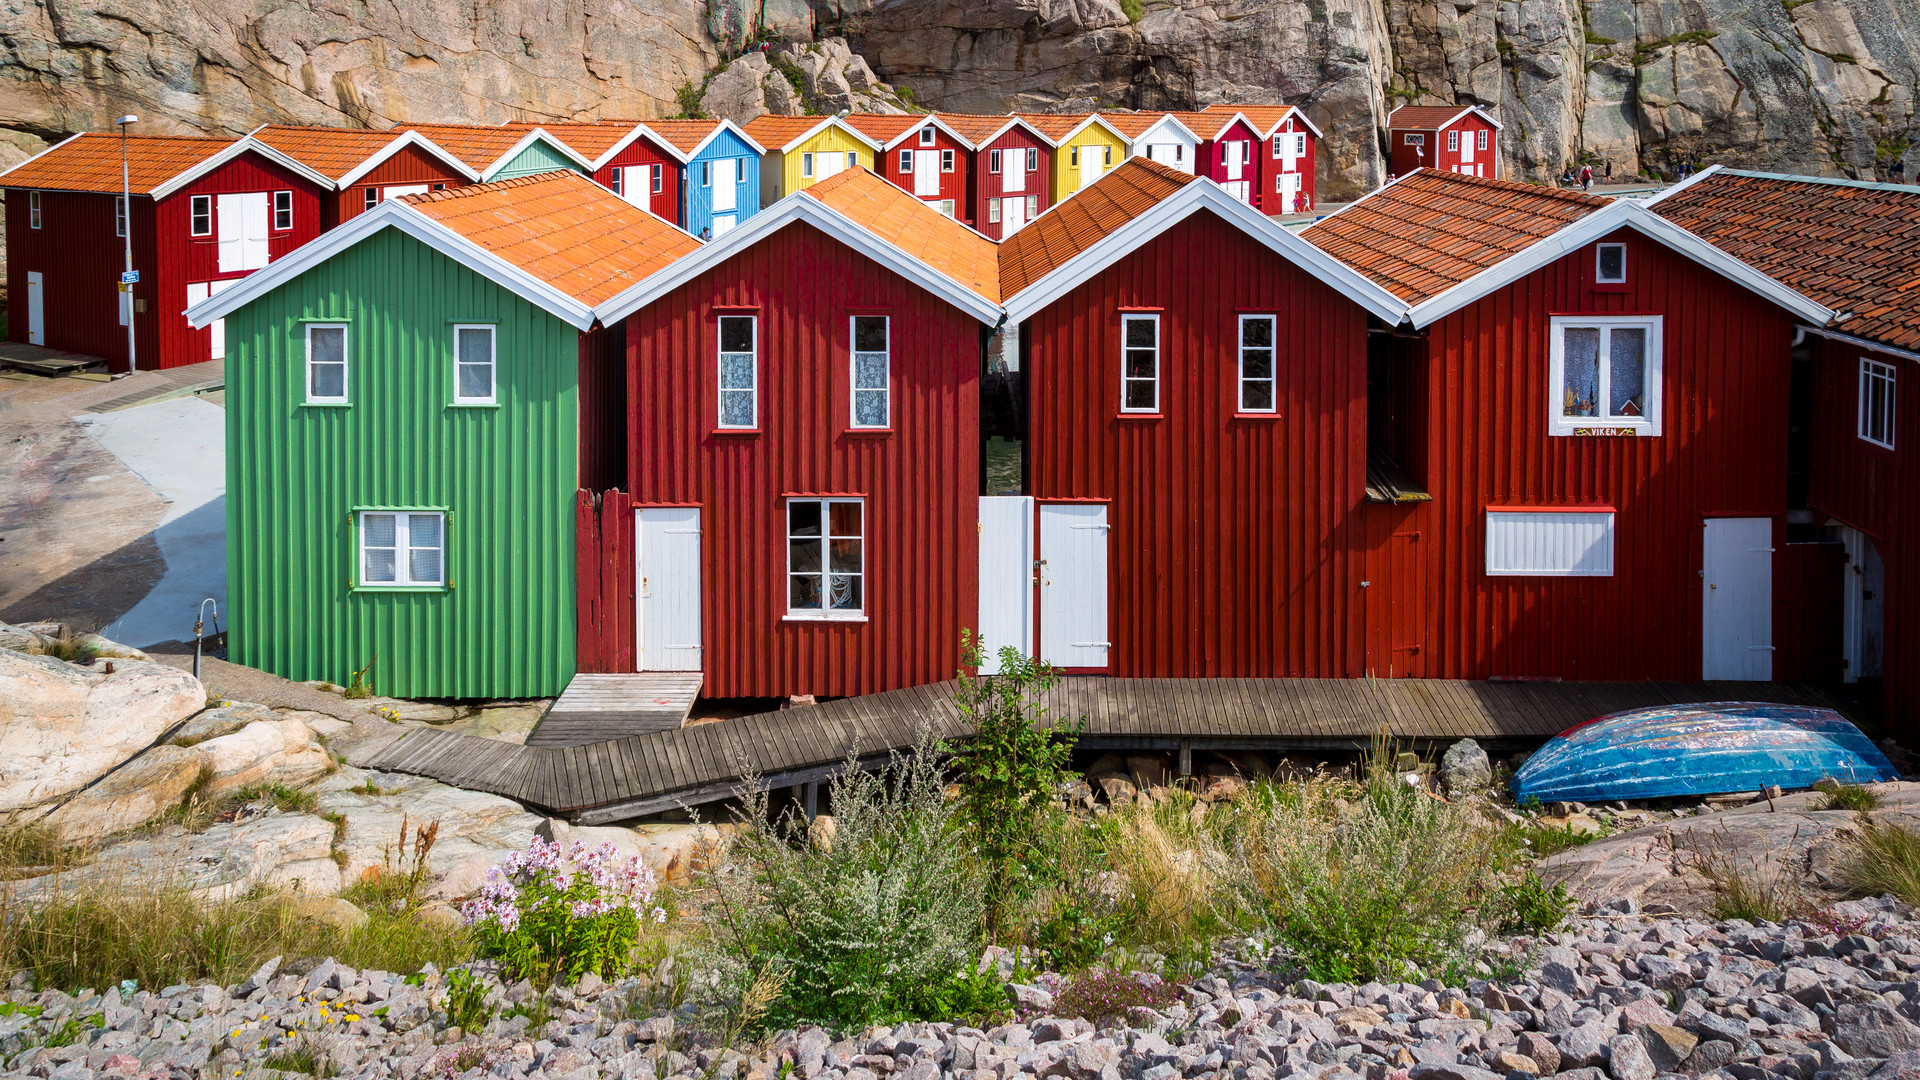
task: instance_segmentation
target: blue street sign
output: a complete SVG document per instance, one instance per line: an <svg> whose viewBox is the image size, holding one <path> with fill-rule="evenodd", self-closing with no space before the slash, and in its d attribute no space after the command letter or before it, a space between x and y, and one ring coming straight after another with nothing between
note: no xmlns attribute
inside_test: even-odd
<svg viewBox="0 0 1920 1080"><path fill-rule="evenodd" d="M122 284L133 284L139 282L139 271L135 270L131 271L124 271L121 275L120 280Z"/></svg>

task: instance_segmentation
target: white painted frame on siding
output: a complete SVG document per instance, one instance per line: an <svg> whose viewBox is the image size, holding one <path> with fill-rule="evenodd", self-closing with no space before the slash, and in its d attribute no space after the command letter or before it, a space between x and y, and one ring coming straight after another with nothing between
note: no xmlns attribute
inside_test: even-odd
<svg viewBox="0 0 1920 1080"><path fill-rule="evenodd" d="M1279 355L1277 314L1241 314L1238 320L1236 402L1236 412L1250 414L1269 414L1277 412L1277 370ZM1264 379L1249 379L1246 373L1245 360L1248 347L1246 343L1246 327L1251 322L1266 322L1270 328L1270 344L1264 348L1271 354L1269 361L1269 376ZM1269 391L1269 405L1264 408L1248 408L1245 403L1245 390L1249 381L1267 383Z"/></svg>
<svg viewBox="0 0 1920 1080"><path fill-rule="evenodd" d="M870 539L867 534L866 498L862 496L803 496L785 498L783 509L783 534L787 551L785 576L782 584L787 606L783 621L865 622L869 620L867 604L871 598L866 570ZM831 508L839 503L858 506L860 515L860 569L855 573L860 587L860 606L856 608L835 608L831 606L832 540L853 538L831 531ZM820 590L821 606L817 608L792 608L791 582L796 573L793 567L793 543L817 539L820 546ZM791 510L795 504L816 503L820 508L820 536L816 538L793 536Z"/></svg>
<svg viewBox="0 0 1920 1080"><path fill-rule="evenodd" d="M891 315L849 315L849 357L848 361L849 381L849 427L860 430L885 430L891 428ZM877 318L881 320L885 337L884 347L880 352L886 358L885 385L878 388L861 388L858 384L858 356L862 354L857 348L857 325L860 318ZM864 424L859 421L857 402L861 393L871 393L877 391L881 394L885 409L885 417L880 424Z"/></svg>
<svg viewBox="0 0 1920 1080"><path fill-rule="evenodd" d="M758 315L724 313L715 315L714 325L716 336L716 384L716 407L715 422L718 429L733 431L750 431L759 429ZM724 386L724 357L739 354L738 350L729 353L725 348L720 324L727 319L747 319L752 332L752 341L750 350L752 386L728 388ZM747 424L730 424L725 421L724 394L748 392L752 403L752 418Z"/></svg>
<svg viewBox="0 0 1920 1080"><path fill-rule="evenodd" d="M444 510L424 509L364 509L357 512L355 520L356 571L354 577L354 588L445 588L449 579L447 559L447 539L448 515ZM369 581L367 571L367 519L376 515L394 518L394 579L390 581ZM438 552L440 575L435 579L415 579L412 573L411 554L413 550L434 550ZM439 524L440 536L438 545L414 545L412 541L413 519L417 517L435 518Z"/></svg>
<svg viewBox="0 0 1920 1080"><path fill-rule="evenodd" d="M1555 437L1572 436L1575 431L1595 428L1632 429L1640 436L1654 437L1662 434L1664 388L1663 375L1663 316L1572 316L1552 316L1549 327L1548 434ZM1593 328L1601 330L1603 346L1598 356L1598 401L1603 407L1610 399L1610 367L1611 331L1618 329L1645 329L1646 347L1643 357L1646 410L1642 417L1616 417L1604 414L1588 417L1568 417L1563 414L1565 391L1565 331L1570 328Z"/></svg>
<svg viewBox="0 0 1920 1080"><path fill-rule="evenodd" d="M1616 513L1613 508L1547 507L1528 509L1487 507L1486 514L1486 575L1491 576L1610 577L1614 575Z"/></svg>
<svg viewBox="0 0 1920 1080"><path fill-rule="evenodd" d="M1872 445L1893 451L1896 445L1897 387L1897 372L1893 365L1863 357L1859 358L1857 436ZM1884 441L1869 434L1871 415L1870 387L1874 381L1884 382L1885 390L1884 429L1886 437Z"/></svg>
<svg viewBox="0 0 1920 1080"><path fill-rule="evenodd" d="M1627 245L1619 242L1601 243L1595 246L1594 278L1595 284L1625 284L1628 279ZM1606 276L1603 271L1605 254L1609 250L1618 250L1620 259L1620 272L1618 276L1612 277Z"/></svg>
<svg viewBox="0 0 1920 1080"><path fill-rule="evenodd" d="M458 323L452 326L453 353L452 357L453 395L454 404L462 406L489 406L497 404L498 390L497 345L497 324ZM486 331L488 350L486 367L488 375L489 392L484 396L465 397L461 392L460 369L463 365L460 346L462 333L468 331Z"/></svg>
<svg viewBox="0 0 1920 1080"><path fill-rule="evenodd" d="M1119 344L1120 348L1119 363L1120 384L1119 407L1123 414L1159 414L1161 405L1160 383L1163 363L1160 315L1151 313L1122 313L1120 321ZM1147 322L1153 327L1154 339L1152 349L1154 360L1153 377L1149 380L1128 375L1128 354L1137 347L1128 345L1128 328L1132 322ZM1128 383L1150 382L1153 390L1153 401L1150 407L1129 407L1127 403Z"/></svg>
<svg viewBox="0 0 1920 1080"><path fill-rule="evenodd" d="M306 404L323 405L344 405L350 403L351 341L350 324L343 322L310 323L304 324L302 339L304 347L303 380L303 399ZM341 331L341 393L337 396L323 397L313 394L313 338L315 330L335 330ZM204 305L223 294L214 294ZM203 324L196 324L195 329L203 328Z"/></svg>

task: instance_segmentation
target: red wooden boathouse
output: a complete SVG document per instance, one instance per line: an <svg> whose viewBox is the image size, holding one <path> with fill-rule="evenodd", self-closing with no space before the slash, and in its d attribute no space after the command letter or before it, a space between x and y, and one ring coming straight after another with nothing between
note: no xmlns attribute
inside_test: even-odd
<svg viewBox="0 0 1920 1080"><path fill-rule="evenodd" d="M250 134L253 138L278 150L331 180L333 188L321 202L322 230L329 230L391 198L466 185L478 180L478 173L417 132L264 125Z"/></svg>
<svg viewBox="0 0 1920 1080"><path fill-rule="evenodd" d="M968 198L969 172L974 146L936 115L894 115L855 113L843 118L848 125L881 147L876 154L880 175L950 217L972 225Z"/></svg>
<svg viewBox="0 0 1920 1080"><path fill-rule="evenodd" d="M595 310L608 327L624 327L627 414L625 488L599 496L598 517L617 553L598 548L581 556L619 576L610 591L638 597L633 619L614 617L583 628L583 667L598 662L604 670L698 670L706 697L861 694L937 681L953 672L962 629L975 625L979 431L977 402L983 331L1000 320L994 244L863 168L853 168L787 197Z"/></svg>
<svg viewBox="0 0 1920 1080"><path fill-rule="evenodd" d="M545 123L541 129L561 141L589 162L589 177L635 206L647 209L671 223L685 226L682 197L686 166L684 156L667 139L642 122L625 120L582 124L564 123Z"/></svg>
<svg viewBox="0 0 1920 1080"><path fill-rule="evenodd" d="M1321 133L1299 108L1284 106L1248 106L1234 107L1215 104L1202 111L1206 115L1240 113L1262 140L1256 154L1260 161L1261 210L1273 216L1311 212L1317 204L1316 168Z"/></svg>
<svg viewBox="0 0 1920 1080"><path fill-rule="evenodd" d="M138 135L125 140L133 200L127 221L121 216L122 142L118 135L86 133L70 138L0 176L6 197L9 290L17 313L9 321L9 339L104 358L114 372L128 370L126 320L132 319L139 368L174 367L208 360L220 351L218 330L192 330L182 313L189 304L288 253L322 231L322 203L331 193L333 181L261 141ZM130 294L118 291L128 227L139 280Z"/></svg>
<svg viewBox="0 0 1920 1080"><path fill-rule="evenodd" d="M1401 176L1423 167L1487 178L1500 178L1499 142L1502 125L1479 106L1426 106L1406 105L1393 110L1388 119L1390 172Z"/></svg>
<svg viewBox="0 0 1920 1080"><path fill-rule="evenodd" d="M969 160L966 222L991 239L1000 240L1016 232L1051 207L1049 191L1053 146L1035 127L1015 116L940 113L941 122L969 143Z"/></svg>

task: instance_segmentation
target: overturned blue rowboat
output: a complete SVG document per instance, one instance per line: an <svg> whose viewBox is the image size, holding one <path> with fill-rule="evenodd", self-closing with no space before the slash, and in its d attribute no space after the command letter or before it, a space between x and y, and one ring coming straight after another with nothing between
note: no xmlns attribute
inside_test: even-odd
<svg viewBox="0 0 1920 1080"><path fill-rule="evenodd" d="M1899 776L1884 754L1853 724L1832 709L1749 702L1717 702L1643 709L1607 715L1565 731L1528 759L1512 780L1517 800L1600 802L1758 791L1775 784L1785 789L1810 787L1824 779L1861 783L1896 780Z"/></svg>

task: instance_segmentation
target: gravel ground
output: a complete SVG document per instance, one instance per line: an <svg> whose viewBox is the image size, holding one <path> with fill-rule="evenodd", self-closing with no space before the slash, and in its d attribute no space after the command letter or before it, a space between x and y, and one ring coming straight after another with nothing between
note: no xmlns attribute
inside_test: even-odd
<svg viewBox="0 0 1920 1080"><path fill-rule="evenodd" d="M1103 1025L1045 1015L1052 999L1036 987L1014 988L1023 1019L989 1029L924 1023L852 1033L786 1031L745 1050L715 1047L674 1015L649 1015L640 979L609 986L589 976L577 988L549 990L543 1006L529 985L492 986L488 998L497 1018L475 1034L445 1028L443 977L430 968L410 981L385 972L357 972L328 961L270 964L240 985L10 995L21 1008L0 1017L0 1049L9 1073L61 1079L258 1075L308 1050L348 1077L480 1076L631 1080L883 1080L1018 1080L1176 1080L1504 1080L1557 1077L1561 1080L1915 1080L1920 1070L1920 923L1890 899L1837 904L1815 920L1776 925L1697 921L1616 901L1544 940L1499 942L1495 948L1525 965L1523 979L1443 987L1440 983L1324 985L1232 961L1183 990L1184 1002Z"/></svg>

